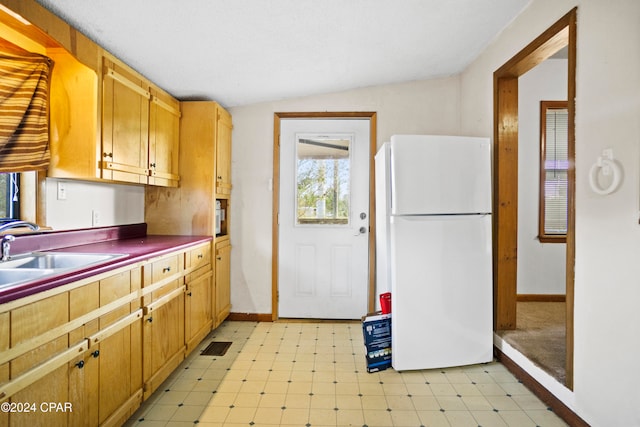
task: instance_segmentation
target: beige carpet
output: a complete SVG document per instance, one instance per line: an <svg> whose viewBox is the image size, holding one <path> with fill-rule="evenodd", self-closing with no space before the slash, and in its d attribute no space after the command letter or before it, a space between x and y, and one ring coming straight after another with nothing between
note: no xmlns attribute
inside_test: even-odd
<svg viewBox="0 0 640 427"><path fill-rule="evenodd" d="M565 302L517 302L517 326L516 330L497 331L498 335L528 358L535 364L562 383L566 380L565 364L566 354L566 340Z"/></svg>

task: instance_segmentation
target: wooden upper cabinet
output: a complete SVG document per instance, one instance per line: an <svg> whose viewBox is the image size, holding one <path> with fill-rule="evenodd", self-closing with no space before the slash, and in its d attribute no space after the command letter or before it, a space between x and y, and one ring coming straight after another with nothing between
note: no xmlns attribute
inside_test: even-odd
<svg viewBox="0 0 640 427"><path fill-rule="evenodd" d="M108 180L146 184L149 175L148 162L149 130L149 118L151 94L147 84L105 57L103 78L102 127L102 158L100 165L102 172L102 178Z"/></svg>
<svg viewBox="0 0 640 427"><path fill-rule="evenodd" d="M27 25L0 9L0 37L21 48L46 55L54 60L50 90L50 139L51 161L48 171L49 177L142 184L175 187L179 183L178 158L180 107L179 102L108 52L33 0L2 0L5 6L21 15L33 25Z"/></svg>
<svg viewBox="0 0 640 427"><path fill-rule="evenodd" d="M216 118L217 122L216 131L216 195L219 197L229 197L232 188L231 181L231 151L232 121L231 115L225 110L221 108L216 108Z"/></svg>
<svg viewBox="0 0 640 427"><path fill-rule="evenodd" d="M179 102L158 90L152 88L151 95L149 126L149 184L170 187L178 187L179 179L179 139L180 117L180 106Z"/></svg>
<svg viewBox="0 0 640 427"><path fill-rule="evenodd" d="M58 178L97 179L101 176L98 164L100 153L100 111L98 101L99 75L94 70L79 62L63 48L47 49L47 55L55 61L50 82L50 145L51 159L47 176Z"/></svg>
<svg viewBox="0 0 640 427"><path fill-rule="evenodd" d="M230 177L231 169L231 135L232 125L231 116L221 105L211 101L185 101L180 103L180 130L179 141L180 184L178 188L163 188L147 187L145 193L145 221L151 234L215 235L215 216L216 198L226 202L225 207L229 206L231 183Z"/></svg>

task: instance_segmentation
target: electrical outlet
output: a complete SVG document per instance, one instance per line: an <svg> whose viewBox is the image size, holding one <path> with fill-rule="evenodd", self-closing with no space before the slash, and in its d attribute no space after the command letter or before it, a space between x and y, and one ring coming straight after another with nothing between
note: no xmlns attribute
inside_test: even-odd
<svg viewBox="0 0 640 427"><path fill-rule="evenodd" d="M100 222L100 218L99 211L96 210L92 210L92 226L98 226Z"/></svg>
<svg viewBox="0 0 640 427"><path fill-rule="evenodd" d="M66 200L67 196L66 183L61 181L58 181L57 186L57 199L60 200Z"/></svg>

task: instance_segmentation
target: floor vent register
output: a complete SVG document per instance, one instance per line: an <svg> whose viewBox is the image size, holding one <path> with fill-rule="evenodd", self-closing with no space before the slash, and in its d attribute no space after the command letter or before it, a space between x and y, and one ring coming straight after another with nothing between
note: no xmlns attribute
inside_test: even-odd
<svg viewBox="0 0 640 427"><path fill-rule="evenodd" d="M224 356L229 348L233 342L219 342L213 341L202 351L200 355L205 356Z"/></svg>

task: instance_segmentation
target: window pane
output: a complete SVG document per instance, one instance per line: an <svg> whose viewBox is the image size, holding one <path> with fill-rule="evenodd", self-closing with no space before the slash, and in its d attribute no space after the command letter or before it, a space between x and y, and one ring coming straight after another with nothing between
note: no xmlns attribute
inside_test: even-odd
<svg viewBox="0 0 640 427"><path fill-rule="evenodd" d="M18 205L19 207L18 196L18 173L0 173L0 220L10 218L19 218Z"/></svg>
<svg viewBox="0 0 640 427"><path fill-rule="evenodd" d="M545 198L544 227L545 234L566 234L567 228L567 171L547 171L547 177L545 181Z"/></svg>
<svg viewBox="0 0 640 427"><path fill-rule="evenodd" d="M554 239L566 236L567 228L567 212L568 160L568 110L564 101L541 101L542 134L541 153L541 162L540 215L541 215L539 236L542 241L547 238L551 241L559 241Z"/></svg>
<svg viewBox="0 0 640 427"><path fill-rule="evenodd" d="M547 109L546 117L545 162L545 169L567 169L568 151L568 131L567 127L568 115L567 109Z"/></svg>
<svg viewBox="0 0 640 427"><path fill-rule="evenodd" d="M349 220L350 180L350 154L351 138L342 136L338 137L313 135L298 135L296 147L297 163L296 173L297 189L296 224L348 224Z"/></svg>
<svg viewBox="0 0 640 427"><path fill-rule="evenodd" d="M8 203L10 191L9 186L10 179L9 174L5 173L1 173L0 176L0 217L4 218L9 217L9 207Z"/></svg>

